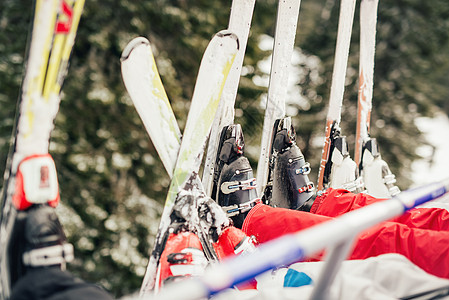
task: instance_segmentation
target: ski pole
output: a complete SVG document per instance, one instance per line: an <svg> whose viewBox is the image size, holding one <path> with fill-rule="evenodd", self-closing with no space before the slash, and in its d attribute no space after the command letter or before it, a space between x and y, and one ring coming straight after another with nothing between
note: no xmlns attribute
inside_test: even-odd
<svg viewBox="0 0 449 300"><path fill-rule="evenodd" d="M352 211L332 220L293 234L288 234L259 246L254 253L230 258L205 270L204 276L185 280L165 286L154 299L197 299L210 296L231 287L247 281L265 272L282 265L288 265L301 260L323 249L343 242L358 233L374 225L400 215L416 206L443 196L449 191L449 179L428 185L407 190L389 200L378 202L357 210Z"/></svg>

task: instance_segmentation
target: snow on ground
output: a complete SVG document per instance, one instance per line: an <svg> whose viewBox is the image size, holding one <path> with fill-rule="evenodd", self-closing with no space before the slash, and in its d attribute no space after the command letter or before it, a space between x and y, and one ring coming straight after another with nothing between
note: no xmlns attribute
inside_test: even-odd
<svg viewBox="0 0 449 300"><path fill-rule="evenodd" d="M419 118L415 120L415 123L424 134L429 144L417 148L416 152L424 158L415 161L412 165L413 174L412 177L414 185L419 185L449 178L449 119L446 114L440 113L434 118Z"/></svg>

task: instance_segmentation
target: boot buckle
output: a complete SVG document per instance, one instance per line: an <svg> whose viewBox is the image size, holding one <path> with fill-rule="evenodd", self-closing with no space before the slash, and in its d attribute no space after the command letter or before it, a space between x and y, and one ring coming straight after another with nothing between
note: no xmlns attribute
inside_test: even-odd
<svg viewBox="0 0 449 300"><path fill-rule="evenodd" d="M34 267L41 266L48 266L52 265L63 264L73 261L74 257L74 252L72 244L67 243L62 245L56 245L28 251L23 254L23 261L26 266L30 266Z"/></svg>
<svg viewBox="0 0 449 300"><path fill-rule="evenodd" d="M301 174L302 175L308 175L311 171L310 163L306 162L303 166L295 170L295 172L297 175Z"/></svg>
<svg viewBox="0 0 449 300"><path fill-rule="evenodd" d="M311 182L306 183L308 184L298 189L299 194L300 193L307 192L312 192L314 190L314 186L313 182L309 181Z"/></svg>
<svg viewBox="0 0 449 300"><path fill-rule="evenodd" d="M248 211L257 204L261 202L260 198L256 198L254 199L249 201L241 204L236 204L228 206L223 206L222 208L225 212L228 217L232 217L241 214L239 213L244 213Z"/></svg>
<svg viewBox="0 0 449 300"><path fill-rule="evenodd" d="M251 190L256 188L256 178L252 178L247 180L241 181L235 181L223 182L221 186L221 191L225 194L229 194L234 192L238 190Z"/></svg>

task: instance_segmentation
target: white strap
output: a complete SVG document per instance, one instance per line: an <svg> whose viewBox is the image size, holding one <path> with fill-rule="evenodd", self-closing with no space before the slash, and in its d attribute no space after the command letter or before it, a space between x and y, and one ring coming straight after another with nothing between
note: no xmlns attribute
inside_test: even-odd
<svg viewBox="0 0 449 300"><path fill-rule="evenodd" d="M32 250L24 253L23 256L23 261L26 266L38 267L39 266L47 266L60 264L64 264L67 262L73 261L74 257L74 249L72 244L67 243L65 244L46 247Z"/></svg>

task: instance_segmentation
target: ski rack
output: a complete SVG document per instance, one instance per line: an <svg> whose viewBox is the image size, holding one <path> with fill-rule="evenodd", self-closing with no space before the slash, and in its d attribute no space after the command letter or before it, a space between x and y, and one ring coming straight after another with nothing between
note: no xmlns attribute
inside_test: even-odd
<svg viewBox="0 0 449 300"><path fill-rule="evenodd" d="M201 299L220 292L226 289L249 280L265 272L277 267L298 262L326 248L328 254L324 267L315 286L310 299L328 299L330 287L342 262L348 255L355 238L359 233L379 223L401 215L405 212L417 206L445 195L449 190L449 177L448 179L428 185L408 190L391 199L375 203L347 213L339 217L296 233L288 234L259 246L256 251L250 254L230 258L205 270L205 276L188 279L168 285L155 297L150 299Z"/></svg>

